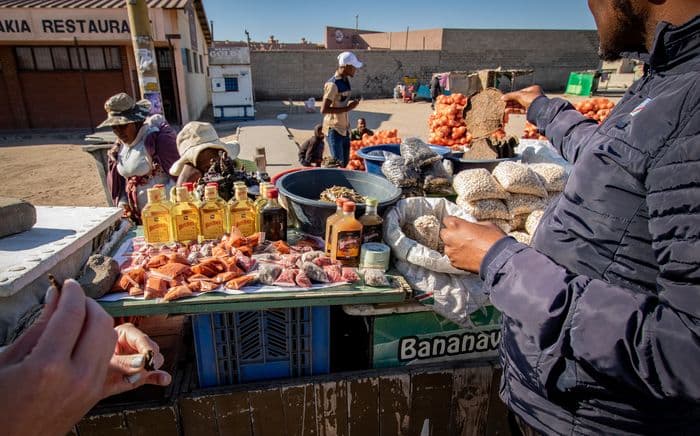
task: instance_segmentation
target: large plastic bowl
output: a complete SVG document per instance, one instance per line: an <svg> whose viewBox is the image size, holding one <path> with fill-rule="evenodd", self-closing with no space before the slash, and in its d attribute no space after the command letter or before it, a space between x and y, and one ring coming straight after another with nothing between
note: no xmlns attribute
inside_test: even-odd
<svg viewBox="0 0 700 436"><path fill-rule="evenodd" d="M376 198L379 203L379 214L397 202L401 196L402 192L387 180L381 177L364 172L341 169L319 168L290 173L278 180L277 185L280 194L281 202L288 210L290 224L309 234L324 237L327 218L335 212L337 206L333 203L319 201L320 195L324 190L333 186L343 186L353 189L362 196ZM357 204L356 217L364 213L364 204Z"/></svg>
<svg viewBox="0 0 700 436"><path fill-rule="evenodd" d="M521 154L516 154L511 158L503 158L491 160L468 160L452 155L447 156L446 158L452 161L455 174L464 170L480 168L484 168L490 172L500 163L506 161L517 161L521 159Z"/></svg>
<svg viewBox="0 0 700 436"><path fill-rule="evenodd" d="M376 174L384 177L381 171L381 166L385 160L384 156L375 156L368 154L374 151L378 151L382 152L385 151L400 155L400 144L384 144L382 145L378 145L365 147L359 150L357 153L364 161L365 167L368 173ZM447 147L430 145L430 148L438 154L444 157L452 151Z"/></svg>

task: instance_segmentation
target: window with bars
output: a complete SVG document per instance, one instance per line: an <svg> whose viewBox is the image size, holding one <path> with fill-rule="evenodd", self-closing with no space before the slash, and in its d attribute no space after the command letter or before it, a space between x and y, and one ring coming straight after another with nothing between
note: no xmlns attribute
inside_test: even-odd
<svg viewBox="0 0 700 436"><path fill-rule="evenodd" d="M239 90L238 77L224 77L225 91L228 92L238 92Z"/></svg>
<svg viewBox="0 0 700 436"><path fill-rule="evenodd" d="M192 73L192 63L191 54L190 50L185 48L184 51L183 63L185 64L188 73Z"/></svg>
<svg viewBox="0 0 700 436"><path fill-rule="evenodd" d="M42 71L81 70L103 71L108 70L120 70L122 66L119 47L86 47L64 46L54 46L50 47L16 47L15 52L18 69L25 71Z"/></svg>
<svg viewBox="0 0 700 436"><path fill-rule="evenodd" d="M203 66L203 57L200 53L199 58L200 71L203 73L205 72Z"/></svg>
<svg viewBox="0 0 700 436"><path fill-rule="evenodd" d="M198 74L200 72L199 65L197 59L198 59L198 55L196 52L192 52L193 58L194 72Z"/></svg>

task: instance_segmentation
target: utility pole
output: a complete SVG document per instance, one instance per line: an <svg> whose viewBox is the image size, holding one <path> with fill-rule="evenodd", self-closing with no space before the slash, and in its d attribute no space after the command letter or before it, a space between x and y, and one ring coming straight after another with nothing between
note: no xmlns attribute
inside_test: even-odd
<svg viewBox="0 0 700 436"><path fill-rule="evenodd" d="M359 31L359 15L358 13L355 17L356 21L356 31Z"/></svg>
<svg viewBox="0 0 700 436"><path fill-rule="evenodd" d="M136 63L136 67L141 97L151 102L151 114L163 114L163 109L162 97L159 83L156 56L151 31L151 26L148 14L148 8L146 4L146 0L127 0L127 8L132 41Z"/></svg>

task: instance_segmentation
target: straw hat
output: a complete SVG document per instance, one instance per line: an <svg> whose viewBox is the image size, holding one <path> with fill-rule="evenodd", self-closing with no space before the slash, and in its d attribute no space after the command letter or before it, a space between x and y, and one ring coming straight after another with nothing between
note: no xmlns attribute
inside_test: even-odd
<svg viewBox="0 0 700 436"><path fill-rule="evenodd" d="M110 126L124 125L137 122L144 121L149 115L151 107L150 101L144 99L137 102L129 95L125 93L119 93L109 98L105 103L104 108L108 115L107 119L97 126L98 128Z"/></svg>
<svg viewBox="0 0 700 436"><path fill-rule="evenodd" d="M177 136L177 147L180 158L170 167L170 174L174 176L179 176L183 169L186 163L196 166L197 158L200 152L205 149L210 148L224 150L230 159L236 159L240 151L240 146L237 142L227 143L220 140L216 131L210 123L193 121L186 124Z"/></svg>

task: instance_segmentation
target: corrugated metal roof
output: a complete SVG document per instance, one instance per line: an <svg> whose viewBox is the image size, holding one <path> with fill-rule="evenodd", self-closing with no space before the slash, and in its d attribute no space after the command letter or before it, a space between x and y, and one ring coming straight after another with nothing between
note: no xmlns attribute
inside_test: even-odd
<svg viewBox="0 0 700 436"><path fill-rule="evenodd" d="M126 6L126 0L0 0L0 8L121 8ZM147 3L150 8L169 9L183 9L189 0L147 0Z"/></svg>

